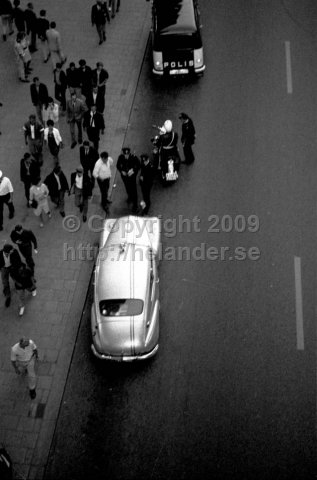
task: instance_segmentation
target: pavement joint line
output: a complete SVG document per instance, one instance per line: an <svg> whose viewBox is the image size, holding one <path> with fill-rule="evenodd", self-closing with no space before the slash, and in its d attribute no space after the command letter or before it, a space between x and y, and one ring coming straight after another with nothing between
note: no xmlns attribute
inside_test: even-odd
<svg viewBox="0 0 317 480"><path fill-rule="evenodd" d="M296 312L296 323L297 345L297 350L304 350L304 340L303 317L303 311L302 292L301 269L301 258L295 256L294 259L295 281L295 290Z"/></svg>
<svg viewBox="0 0 317 480"><path fill-rule="evenodd" d="M286 66L286 73L287 93L292 95L293 91L292 76L291 57L291 52L290 41L285 41L285 46Z"/></svg>

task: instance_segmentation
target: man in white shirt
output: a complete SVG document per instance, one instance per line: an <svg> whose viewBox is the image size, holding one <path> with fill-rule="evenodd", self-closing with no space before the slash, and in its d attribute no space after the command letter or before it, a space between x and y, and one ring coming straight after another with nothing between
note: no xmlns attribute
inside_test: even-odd
<svg viewBox="0 0 317 480"><path fill-rule="evenodd" d="M2 171L0 171L0 231L4 230L3 229L3 207L5 203L8 207L9 211L9 219L12 219L14 216L15 208L14 210L13 199L13 189L12 184L8 177L4 177Z"/></svg>
<svg viewBox="0 0 317 480"><path fill-rule="evenodd" d="M93 173L94 178L96 178L100 189L101 195L101 205L107 214L109 210L108 204L112 202L108 198L108 192L110 184L111 174L111 167L113 163L113 158L109 157L108 152L102 152L99 159L97 161L94 168Z"/></svg>
<svg viewBox="0 0 317 480"><path fill-rule="evenodd" d="M19 375L22 373L27 372L28 376L28 381L29 391L31 399L34 399L36 396L36 377L34 369L35 359L38 359L38 354L37 347L34 342L30 339L22 337L19 342L12 346L11 351L11 362L17 374Z"/></svg>

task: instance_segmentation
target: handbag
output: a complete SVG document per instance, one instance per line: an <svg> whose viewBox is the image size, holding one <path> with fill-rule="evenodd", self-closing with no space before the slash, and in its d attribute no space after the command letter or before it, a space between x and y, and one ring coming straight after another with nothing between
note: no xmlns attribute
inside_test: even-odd
<svg viewBox="0 0 317 480"><path fill-rule="evenodd" d="M31 203L31 207L34 209L36 209L38 207L38 203L37 200L33 199Z"/></svg>

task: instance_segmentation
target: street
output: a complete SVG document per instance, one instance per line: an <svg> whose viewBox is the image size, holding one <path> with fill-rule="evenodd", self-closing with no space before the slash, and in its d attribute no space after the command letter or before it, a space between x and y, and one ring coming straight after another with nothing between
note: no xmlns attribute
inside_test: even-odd
<svg viewBox="0 0 317 480"><path fill-rule="evenodd" d="M206 69L204 77L196 80L157 81L152 78L149 47L146 53L130 118L125 145L130 145L138 155L151 149L152 126L170 118L180 133L179 112L186 112L194 121L198 137L194 149L196 160L192 166L182 165L178 182L169 188L155 184L150 214L162 217L162 260L160 266L161 314L160 321L160 347L157 356L149 362L125 365L99 362L93 358L90 349L90 308L92 301L91 285L79 330L45 476L45 480L110 478L114 480L155 479L306 479L316 477L316 366L315 357L316 335L315 321L316 289L315 239L316 121L316 41L315 37L316 5L310 1L300 2L214 1L201 3ZM117 178L110 215L116 217L127 213L121 178Z"/></svg>

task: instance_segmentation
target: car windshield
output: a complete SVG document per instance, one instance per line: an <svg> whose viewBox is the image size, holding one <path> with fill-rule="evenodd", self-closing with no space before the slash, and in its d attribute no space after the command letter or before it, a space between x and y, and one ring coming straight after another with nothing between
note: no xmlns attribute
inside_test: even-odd
<svg viewBox="0 0 317 480"><path fill-rule="evenodd" d="M160 35L156 37L155 48L158 50L163 50L167 49L174 50L176 49L199 48L201 47L201 42L199 42L199 38L197 33L192 34L190 33L188 34L184 33L182 34L166 34Z"/></svg>
<svg viewBox="0 0 317 480"><path fill-rule="evenodd" d="M100 309L101 316L111 317L115 316L133 316L140 315L143 310L143 301L139 299L113 299L109 300L104 300L100 301L99 305Z"/></svg>

